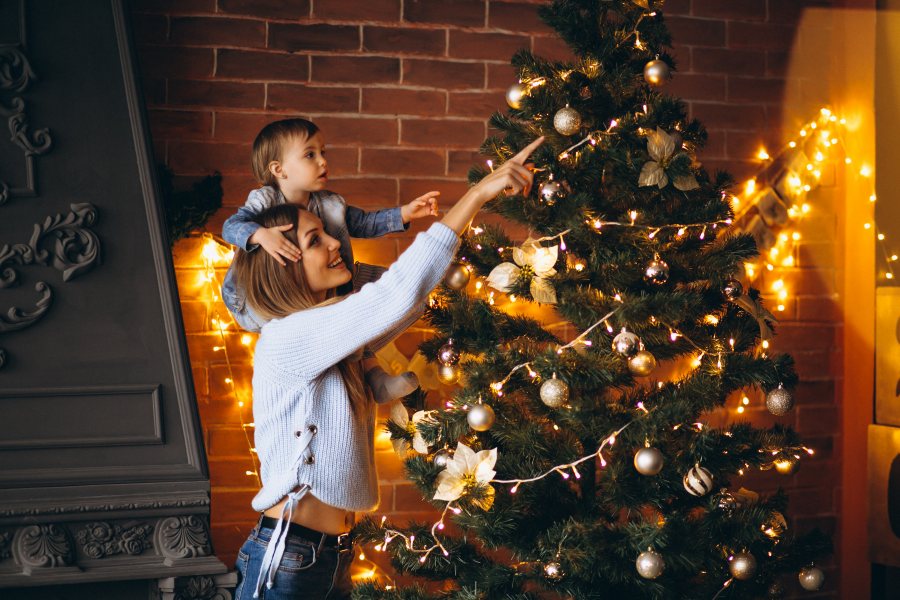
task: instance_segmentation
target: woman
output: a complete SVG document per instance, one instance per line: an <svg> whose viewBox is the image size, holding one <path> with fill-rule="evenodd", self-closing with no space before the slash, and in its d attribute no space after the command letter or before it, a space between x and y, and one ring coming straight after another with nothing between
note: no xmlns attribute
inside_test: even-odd
<svg viewBox="0 0 900 600"><path fill-rule="evenodd" d="M419 234L414 242L379 280L342 299L330 299L337 287L351 280L351 274L340 258L340 243L325 233L317 216L293 205L277 206L258 215L258 222L265 227L292 225L284 234L301 249L302 260L282 268L268 253L239 251L235 259L236 280L254 311L267 320L255 349L253 385L255 436L263 486L251 504L264 514L239 553L237 564L241 577L235 598L349 599L352 547L348 533L355 520L355 512L373 510L379 502L374 457L374 407L363 381L359 360L363 346L377 347L400 333L444 274L457 249L459 236L484 203L503 191L529 193L533 173L523 163L544 138L539 138L473 187L426 232Z"/></svg>

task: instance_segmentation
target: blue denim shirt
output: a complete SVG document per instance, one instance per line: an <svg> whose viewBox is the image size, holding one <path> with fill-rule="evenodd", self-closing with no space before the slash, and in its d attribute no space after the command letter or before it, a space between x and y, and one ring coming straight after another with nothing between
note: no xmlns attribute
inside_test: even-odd
<svg viewBox="0 0 900 600"><path fill-rule="evenodd" d="M408 226L403 223L399 207L368 212L356 207L348 205L342 196L331 191L312 192L306 208L321 218L325 232L341 242L340 254L345 264L353 266L354 276L353 287L358 290L363 284L378 278L385 268L366 265L355 265L350 238L372 238L395 232L405 231ZM226 220L223 226L223 237L227 242L249 252L256 250L259 246L248 242L260 225L253 221L254 217L267 208L286 203L286 199L276 187L264 186L251 192L244 206ZM265 321L254 314L246 304L246 295L237 289L234 279L233 269L229 267L222 288L222 299L238 324L247 331L258 332Z"/></svg>

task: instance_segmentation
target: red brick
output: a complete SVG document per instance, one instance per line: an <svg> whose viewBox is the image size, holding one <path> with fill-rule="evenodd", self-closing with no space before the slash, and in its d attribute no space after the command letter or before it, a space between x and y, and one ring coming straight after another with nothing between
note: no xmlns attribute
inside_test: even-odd
<svg viewBox="0 0 900 600"><path fill-rule="evenodd" d="M329 182L329 188L343 196L349 204L368 210L374 210L397 206L397 183L395 179L361 177L359 178L342 178Z"/></svg>
<svg viewBox="0 0 900 600"><path fill-rule="evenodd" d="M403 118L401 132L401 143L428 146L439 146L472 148L480 146L485 136L485 125L482 121L435 119L415 119Z"/></svg>
<svg viewBox="0 0 900 600"><path fill-rule="evenodd" d="M798 254L797 265L802 268L814 267L818 268L829 267L834 267L836 264L836 257L837 249L833 243L816 243L806 242L805 239L798 245Z"/></svg>
<svg viewBox="0 0 900 600"><path fill-rule="evenodd" d="M566 62L574 62L576 59L575 55L569 46L561 39L555 36L534 36L532 44L532 52L537 56L546 60Z"/></svg>
<svg viewBox="0 0 900 600"><path fill-rule="evenodd" d="M211 137L212 129L212 113L207 111L189 111L161 110L153 109L148 112L152 133L155 139L207 139Z"/></svg>
<svg viewBox="0 0 900 600"><path fill-rule="evenodd" d="M134 32L134 40L139 47L145 44L155 44L165 42L168 38L168 19L165 15L135 14L132 19Z"/></svg>
<svg viewBox="0 0 900 600"><path fill-rule="evenodd" d="M732 48L748 48L768 50L786 50L791 48L795 32L792 26L769 23L751 23L732 21L728 23L728 45Z"/></svg>
<svg viewBox="0 0 900 600"><path fill-rule="evenodd" d="M445 55L447 47L447 33L445 29L416 29L397 27L386 27L366 26L363 30L363 50L387 53L419 54L430 55Z"/></svg>
<svg viewBox="0 0 900 600"><path fill-rule="evenodd" d="M186 78L193 79L210 77L213 73L214 57L215 50L202 48L189 48L166 46L142 46L139 55L142 72L144 76L156 78Z"/></svg>
<svg viewBox="0 0 900 600"><path fill-rule="evenodd" d="M759 168L758 161L740 160L721 160L713 158L706 158L702 157L703 167L712 175L716 170L729 172L733 176L736 181L742 181L756 175Z"/></svg>
<svg viewBox="0 0 900 600"><path fill-rule="evenodd" d="M482 27L486 25L484 0L406 0L403 6L403 20L415 23L438 23L455 25L467 27Z"/></svg>
<svg viewBox="0 0 900 600"><path fill-rule="evenodd" d="M151 13L174 14L207 12L211 13L215 12L216 4L216 0L137 0L129 4L134 12L145 13Z"/></svg>
<svg viewBox="0 0 900 600"><path fill-rule="evenodd" d="M401 204L407 202L431 190L437 190L441 192L441 197L439 202L443 207L451 206L468 190L469 186L465 181L459 178L447 179L425 179L401 178L399 182L399 195Z"/></svg>
<svg viewBox="0 0 900 600"><path fill-rule="evenodd" d="M772 347L794 350L829 350L835 347L834 338L834 327L828 326L797 324L780 324L777 329L777 334Z"/></svg>
<svg viewBox="0 0 900 600"><path fill-rule="evenodd" d="M319 24L303 24L269 23L268 47L293 52L307 50L325 50L330 51L353 50L360 50L360 32L358 26Z"/></svg>
<svg viewBox="0 0 900 600"><path fill-rule="evenodd" d="M730 76L728 80L728 97L730 101L771 102L782 102L786 83L783 79L738 77Z"/></svg>
<svg viewBox="0 0 900 600"><path fill-rule="evenodd" d="M329 177L339 177L347 175L356 175L359 171L359 150L354 147L340 147L330 146L327 152Z"/></svg>
<svg viewBox="0 0 900 600"><path fill-rule="evenodd" d="M207 303L198 301L198 302L185 301L181 303L182 314L184 323L185 332L197 332L206 331L209 325L207 313Z"/></svg>
<svg viewBox="0 0 900 600"><path fill-rule="evenodd" d="M495 111L505 112L507 107L503 93L498 91L482 92L467 92L451 92L449 96L449 108L448 113L452 115L479 117L486 121Z"/></svg>
<svg viewBox="0 0 900 600"><path fill-rule="evenodd" d="M181 17L172 19L170 27L170 39L173 43L192 46L264 47L265 42L265 24L261 21L215 17Z"/></svg>
<svg viewBox="0 0 900 600"><path fill-rule="evenodd" d="M218 458L225 457L232 457L236 458L247 457L249 461L250 454L248 442L239 424L237 426L227 427L229 426L217 427L209 431L209 439L207 447L207 452L209 456L214 456Z"/></svg>
<svg viewBox="0 0 900 600"><path fill-rule="evenodd" d="M724 101L726 97L726 77L722 75L690 74L685 73L677 73L667 87L667 93L673 96L680 97L686 100Z"/></svg>
<svg viewBox="0 0 900 600"><path fill-rule="evenodd" d="M451 30L449 38L449 55L458 58L481 59L508 62L513 54L522 49L530 50L531 45L529 36L515 35L500 33L486 33L467 31Z"/></svg>
<svg viewBox="0 0 900 600"><path fill-rule="evenodd" d="M815 322L832 323L839 322L842 317L842 308L838 301L837 295L834 297L815 297L797 296L798 310L798 319L805 322Z"/></svg>
<svg viewBox="0 0 900 600"><path fill-rule="evenodd" d="M797 413L797 430L802 435L828 434L833 432L840 431L840 414L837 407L832 406L830 407L799 407L796 409Z"/></svg>
<svg viewBox="0 0 900 600"><path fill-rule="evenodd" d="M434 510L431 504L425 501L420 490L411 484L396 484L394 490L396 512L415 511L427 511Z"/></svg>
<svg viewBox="0 0 900 600"><path fill-rule="evenodd" d="M422 149L410 150L389 148L377 149L363 148L361 172L366 173L388 175L399 175L409 173L414 173L422 175L442 175L445 171L445 161L444 152L439 150L426 150Z"/></svg>
<svg viewBox="0 0 900 600"><path fill-rule="evenodd" d="M692 72L711 74L716 73L723 73L728 75L749 76L761 76L765 74L766 64L766 52L754 50L742 50L711 48L703 48L692 51Z"/></svg>
<svg viewBox="0 0 900 600"><path fill-rule="evenodd" d="M809 9L814 9L819 6L831 8L833 3L829 0L816 1L810 0L805 0L801 2L781 2L777 1L769 2L768 13L768 18L769 22L774 23L794 24L799 23L803 12Z"/></svg>
<svg viewBox="0 0 900 600"><path fill-rule="evenodd" d="M220 142L170 142L169 157L170 166L179 173L205 174L217 171L225 174L246 171L250 147L251 139L245 144L224 144Z"/></svg>
<svg viewBox="0 0 900 600"><path fill-rule="evenodd" d="M675 43L679 45L724 47L726 42L726 22L721 20L693 18L674 16L668 16L665 20Z"/></svg>
<svg viewBox="0 0 900 600"><path fill-rule="evenodd" d="M227 13L243 15L254 16L264 19L298 19L310 16L310 0L294 0L287 2L280 0L218 0L218 10L223 13Z"/></svg>
<svg viewBox="0 0 900 600"><path fill-rule="evenodd" d="M718 0L692 0L692 11L694 15L710 18L722 18L728 20L757 21L765 21L767 15L766 0L729 0L725 3Z"/></svg>
<svg viewBox="0 0 900 600"><path fill-rule="evenodd" d="M401 0L367 0L363 2L356 0L327 0L314 3L314 16L318 18L357 21L387 21L396 22L400 20Z"/></svg>
<svg viewBox="0 0 900 600"><path fill-rule="evenodd" d="M767 127L768 123L766 109L760 104L737 104L732 102L724 103L691 102L691 117L698 119L709 129L733 130L742 131L759 131Z"/></svg>
<svg viewBox="0 0 900 600"><path fill-rule="evenodd" d="M675 15L686 16L691 14L691 4L692 0L667 0L665 4L665 15Z"/></svg>
<svg viewBox="0 0 900 600"><path fill-rule="evenodd" d="M409 84L428 86L444 89L483 89L485 80L485 67L483 63L409 59L404 61L402 83Z"/></svg>
<svg viewBox="0 0 900 600"><path fill-rule="evenodd" d="M487 64L488 81L487 88L501 90L505 93L509 86L517 82L518 78L517 71L511 65L497 64Z"/></svg>
<svg viewBox="0 0 900 600"><path fill-rule="evenodd" d="M791 352L796 364L796 369L801 379L808 380L814 380L827 379L831 377L830 358L830 352L826 351L816 351L812 352Z"/></svg>
<svg viewBox="0 0 900 600"><path fill-rule="evenodd" d="M226 49L217 49L216 73L217 77L233 78L246 80L277 81L307 81L309 74L309 57L301 55Z"/></svg>
<svg viewBox="0 0 900 600"><path fill-rule="evenodd" d="M377 88L367 87L362 90L362 111L366 113L381 114L408 114L428 116L444 115L446 113L447 93L443 91L419 90L414 90L399 88Z"/></svg>
<svg viewBox="0 0 900 600"><path fill-rule="evenodd" d="M169 84L169 103L176 105L189 105L207 107L262 108L265 94L264 84L250 83L177 80L171 80Z"/></svg>
<svg viewBox="0 0 900 600"><path fill-rule="evenodd" d="M708 136L706 144L701 150L701 154L706 157L717 157L721 158L726 156L725 150L727 133L716 129L711 129L707 131Z"/></svg>
<svg viewBox="0 0 900 600"><path fill-rule="evenodd" d="M834 404L835 400L835 381L800 381L794 391L796 405L821 404Z"/></svg>
<svg viewBox="0 0 900 600"><path fill-rule="evenodd" d="M731 131L727 133L727 155L731 158L735 158L742 159L755 157L761 147L766 148L773 148L777 147L778 138L771 130L763 130L755 132Z"/></svg>
<svg viewBox="0 0 900 600"><path fill-rule="evenodd" d="M248 113L216 112L216 118L214 138L223 141L247 143L251 143L262 128L277 118L273 115L262 113ZM247 159L247 167L249 170L249 153Z"/></svg>
<svg viewBox="0 0 900 600"><path fill-rule="evenodd" d="M234 208L241 206L244 204L250 191L261 186L250 174L249 163L246 172L241 174L235 174L223 177L222 184L224 194L223 199L223 209L217 211L217 215L221 214L226 216L222 217L222 221L235 212Z"/></svg>
<svg viewBox="0 0 900 600"><path fill-rule="evenodd" d="M538 4L517 2L505 2L493 0L489 3L488 14L488 26L492 29L502 29L519 32L551 33L552 29L545 24L538 16Z"/></svg>
<svg viewBox="0 0 900 600"><path fill-rule="evenodd" d="M258 514L253 509L251 505L252 500L258 490L258 484L256 478L252 476L247 476L247 485L242 489L227 488L223 489L212 489L210 506L211 510L210 519L212 523L233 522L238 519L258 519Z"/></svg>
<svg viewBox="0 0 900 600"><path fill-rule="evenodd" d="M802 489L792 490L789 495L790 514L813 515L824 513L834 512L836 507L834 501L831 488L815 488L811 489Z"/></svg>
<svg viewBox="0 0 900 600"><path fill-rule="evenodd" d="M362 56L349 57L345 56L312 56L312 74L311 79L315 81L357 83L398 83L400 76L400 62L397 58Z"/></svg>
<svg viewBox="0 0 900 600"><path fill-rule="evenodd" d="M485 162L485 158L475 149L470 151L452 151L448 152L448 174L458 176L463 178L467 177L469 170L476 165L484 166Z"/></svg>
<svg viewBox="0 0 900 600"><path fill-rule="evenodd" d="M248 453L248 457L232 458L225 458L215 457L211 458L209 463L210 475L210 485L214 487L241 487L245 485L248 478L252 480L253 478L246 475L246 470L255 470L256 467Z"/></svg>
<svg viewBox="0 0 900 600"><path fill-rule="evenodd" d="M232 569L235 563L238 552L258 519L258 514L242 511L243 521L239 523L232 522L235 516L231 516L230 522L212 521L210 525L210 532L215 556Z"/></svg>
<svg viewBox="0 0 900 600"><path fill-rule="evenodd" d="M360 93L359 88L320 87L301 85L277 84L268 85L267 109L296 111L305 113L326 112L358 112Z"/></svg>
<svg viewBox="0 0 900 600"><path fill-rule="evenodd" d="M166 103L167 93L167 81L163 78L155 78L141 77L141 91L148 106L163 105Z"/></svg>
<svg viewBox="0 0 900 600"><path fill-rule="evenodd" d="M396 118L336 117L321 116L316 119L316 123L322 130L326 143L348 144L396 144L398 137L398 124Z"/></svg>
<svg viewBox="0 0 900 600"><path fill-rule="evenodd" d="M244 392L250 389L253 372L252 365L223 365L210 366L209 373L210 396L235 405L238 399L242 399ZM234 380L234 387L225 380L230 378Z"/></svg>

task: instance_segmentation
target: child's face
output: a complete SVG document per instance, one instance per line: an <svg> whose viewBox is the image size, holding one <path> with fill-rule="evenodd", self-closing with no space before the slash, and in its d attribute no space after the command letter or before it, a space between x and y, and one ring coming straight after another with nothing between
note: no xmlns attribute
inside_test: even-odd
<svg viewBox="0 0 900 600"><path fill-rule="evenodd" d="M339 252L341 245L339 241L325 233L320 220L314 215L307 211L300 211L300 216L297 228L297 236L302 255L300 266L304 271L305 277L311 291L316 294L321 294L323 300L328 290L338 287L352 280L352 275L346 264L342 260Z"/></svg>
<svg viewBox="0 0 900 600"><path fill-rule="evenodd" d="M295 136L288 139L284 144L280 163L281 171L281 177L278 181L283 192L310 192L323 190L327 182L327 161L325 157L325 148L321 133L317 132L313 137L306 138Z"/></svg>

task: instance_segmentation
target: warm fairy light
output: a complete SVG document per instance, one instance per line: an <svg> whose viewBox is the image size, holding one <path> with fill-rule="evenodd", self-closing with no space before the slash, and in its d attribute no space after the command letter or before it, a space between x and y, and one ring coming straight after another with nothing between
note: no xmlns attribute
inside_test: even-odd
<svg viewBox="0 0 900 600"><path fill-rule="evenodd" d="M629 212L629 216L631 220L632 225L634 224L638 214L636 210L632 210Z"/></svg>
<svg viewBox="0 0 900 600"><path fill-rule="evenodd" d="M243 334L240 339L242 345L249 346L252 342L253 337L249 334Z"/></svg>
<svg viewBox="0 0 900 600"><path fill-rule="evenodd" d="M860 176L865 177L870 177L872 174L872 170L870 166L866 164L862 165L859 172Z"/></svg>
<svg viewBox="0 0 900 600"><path fill-rule="evenodd" d="M755 191L756 187L756 179L750 179L745 183L744 190L744 194L748 196L752 195Z"/></svg>
<svg viewBox="0 0 900 600"><path fill-rule="evenodd" d="M872 225L868 222L865 222L863 226L866 230L870 229Z"/></svg>
<svg viewBox="0 0 900 600"><path fill-rule="evenodd" d="M711 325L716 325L720 322L719 321L718 317L712 314L709 314L704 317L704 322Z"/></svg>
<svg viewBox="0 0 900 600"><path fill-rule="evenodd" d="M764 161L769 160L770 156L763 146L761 147L758 152L757 154L757 158Z"/></svg>
<svg viewBox="0 0 900 600"><path fill-rule="evenodd" d="M877 198L876 193L875 195L874 193L869 196L869 201L872 202L876 202Z"/></svg>

